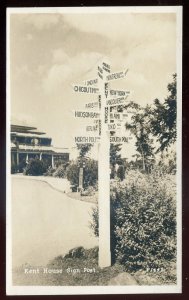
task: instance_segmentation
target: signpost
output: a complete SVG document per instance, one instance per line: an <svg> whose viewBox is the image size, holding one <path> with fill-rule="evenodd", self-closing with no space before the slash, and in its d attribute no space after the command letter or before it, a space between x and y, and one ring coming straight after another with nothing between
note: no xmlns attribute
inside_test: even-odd
<svg viewBox="0 0 189 300"><path fill-rule="evenodd" d="M80 118L87 118L93 121L94 125L87 126L86 131L90 133L96 134L96 136L81 136L75 137L75 143L85 144L90 143L98 143L98 183L99 199L98 203L99 207L99 265L101 268L111 266L111 250L110 227L110 194L109 153L110 143L124 143L129 141L133 137L127 136L123 133L123 120L128 117L128 113L118 113L111 112L111 107L114 106L122 105L128 102L127 98L130 94L130 91L112 90L109 87L109 81L116 79L125 78L128 70L114 73L110 73L110 65L106 62L102 62L102 64L98 66L97 75L99 77L91 80L86 80L84 86L80 85L74 85L73 88L75 93L81 93L98 94L98 101L86 104L84 108L89 109L98 108L99 112L89 111L75 111L75 117ZM80 171L79 178L79 187L82 187L83 175L82 171ZM115 132L115 135L110 135L110 131ZM113 96L114 98L107 98Z"/></svg>
<svg viewBox="0 0 189 300"><path fill-rule="evenodd" d="M117 79L125 78L127 74L128 70L128 68L125 72L123 71L110 74L106 76L106 80L109 81Z"/></svg>

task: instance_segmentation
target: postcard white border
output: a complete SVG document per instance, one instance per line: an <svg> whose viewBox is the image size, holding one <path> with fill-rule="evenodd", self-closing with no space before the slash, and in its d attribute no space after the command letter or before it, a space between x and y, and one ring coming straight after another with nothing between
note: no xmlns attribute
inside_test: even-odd
<svg viewBox="0 0 189 300"><path fill-rule="evenodd" d="M6 59L7 72L6 76L7 78L6 93L7 97L6 108L6 149L7 153L6 162L7 166L6 175L6 193L7 197L6 208L6 295L70 295L117 294L148 294L177 293L182 293L182 101L177 101L177 184L177 285L147 286L12 286L12 256L11 252L12 244L11 238L12 234L11 229L11 195L10 166L10 155L8 155L10 148L10 43L9 39L10 33L10 14L31 13L73 13L71 14L84 13L92 14L95 13L147 13L175 13L177 17L177 76L178 80L177 87L177 95L178 99L182 100L182 6L143 6L127 7L120 7L49 7L25 8L7 8L7 30L6 34L7 42L7 61Z"/></svg>

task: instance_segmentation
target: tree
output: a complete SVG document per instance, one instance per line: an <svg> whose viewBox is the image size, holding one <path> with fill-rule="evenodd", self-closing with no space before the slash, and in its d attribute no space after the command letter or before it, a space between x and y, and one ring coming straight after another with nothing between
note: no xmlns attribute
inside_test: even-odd
<svg viewBox="0 0 189 300"><path fill-rule="evenodd" d="M160 145L156 152L161 152L168 149L170 145L175 143L176 139L176 108L177 94L176 81L177 77L175 73L173 76L173 82L169 84L168 85L167 87L169 94L162 104L158 99L154 99L154 106L150 111L151 118L150 122L150 126L152 134L157 137L156 138Z"/></svg>
<svg viewBox="0 0 189 300"><path fill-rule="evenodd" d="M93 145L88 143L86 144L76 144L77 146L78 151L79 149L79 157L81 158L85 157L85 155L89 152Z"/></svg>
<svg viewBox="0 0 189 300"><path fill-rule="evenodd" d="M136 144L135 142L136 150L140 155L142 160L142 167L145 172L146 170L146 166L148 165L149 161L154 155L153 151L154 149L153 144L153 140L150 135L149 117L148 112L150 108L148 105L146 108L139 107L141 106L137 104L131 104L135 106L132 106L136 109L136 113L132 116L132 120L129 124L128 121L125 125L126 129L133 133L136 139Z"/></svg>

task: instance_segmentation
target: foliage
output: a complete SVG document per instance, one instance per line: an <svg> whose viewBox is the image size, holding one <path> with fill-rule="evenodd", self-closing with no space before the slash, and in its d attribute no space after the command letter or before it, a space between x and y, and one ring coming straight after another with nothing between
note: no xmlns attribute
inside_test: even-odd
<svg viewBox="0 0 189 300"><path fill-rule="evenodd" d="M67 166L66 175L67 179L69 180L72 185L77 186L79 185L79 168L77 162L72 161L68 167Z"/></svg>
<svg viewBox="0 0 189 300"><path fill-rule="evenodd" d="M84 179L83 184L84 188L91 187L96 187L98 179L98 165L97 161L92 159L88 159L86 162L84 170Z"/></svg>
<svg viewBox="0 0 189 300"><path fill-rule="evenodd" d="M117 176L122 182L125 178L125 169L123 165L120 165L118 168L117 172Z"/></svg>
<svg viewBox="0 0 189 300"><path fill-rule="evenodd" d="M66 177L66 165L64 164L59 165L58 167L53 174L53 177L64 178Z"/></svg>
<svg viewBox="0 0 189 300"><path fill-rule="evenodd" d="M52 166L49 166L46 173L44 173L44 176L53 176L53 175L56 170L57 169L50 167Z"/></svg>
<svg viewBox="0 0 189 300"><path fill-rule="evenodd" d="M144 109L138 105L134 106L136 110L136 113L132 116L132 120L129 124L128 121L125 125L127 130L131 130L129 131L134 134L134 135L136 139L135 147L136 145L136 150L139 154L142 162L142 169L146 171L146 166L148 163L149 159L153 158L154 155L153 150L154 150L153 143L153 139L150 135L150 131L149 122L148 117L149 119L148 111L149 107L148 106Z"/></svg>
<svg viewBox="0 0 189 300"><path fill-rule="evenodd" d="M83 172L83 185L84 189L85 189L90 186L92 187L96 187L98 178L98 166L97 161L96 161L92 159L83 160L85 161L85 166ZM73 162L67 167L66 174L67 178L71 183L73 185L79 186L79 175L80 161L78 160L75 161L71 161Z"/></svg>
<svg viewBox="0 0 189 300"><path fill-rule="evenodd" d="M126 180L122 182L111 182L111 239L112 253L115 259L126 266L130 270L164 267L164 261L174 259L176 254L176 222L175 183L169 175L161 177L156 173L148 175L144 175L138 171L130 171L127 176ZM98 235L98 210L94 209L92 213L93 219L91 226L95 235Z"/></svg>
<svg viewBox="0 0 189 300"><path fill-rule="evenodd" d="M79 157L84 157L90 150L93 145L89 143L87 144L76 144L77 146L78 151L79 149Z"/></svg>
<svg viewBox="0 0 189 300"><path fill-rule="evenodd" d="M175 150L171 150L171 151L162 152L159 160L156 164L155 166L154 164L154 169L158 170L160 172L158 173L167 174L176 174L176 152Z"/></svg>
<svg viewBox="0 0 189 300"><path fill-rule="evenodd" d="M173 76L173 82L169 84L168 85L167 89L168 89L169 94L162 104L158 99L154 99L154 106L150 111L151 118L150 123L150 125L153 135L157 137L157 141L158 141L160 145L156 152L158 152L162 151L166 149L172 144L176 141L176 106L177 96L176 79L177 77L175 73Z"/></svg>
<svg viewBox="0 0 189 300"><path fill-rule="evenodd" d="M95 188L91 186L88 187L84 190L81 191L81 196L93 196L95 193Z"/></svg>
<svg viewBox="0 0 189 300"><path fill-rule="evenodd" d="M28 163L25 168L24 173L26 175L30 175L37 176L42 175L47 171L48 165L42 160L37 159L39 158L32 159L34 158L30 159Z"/></svg>

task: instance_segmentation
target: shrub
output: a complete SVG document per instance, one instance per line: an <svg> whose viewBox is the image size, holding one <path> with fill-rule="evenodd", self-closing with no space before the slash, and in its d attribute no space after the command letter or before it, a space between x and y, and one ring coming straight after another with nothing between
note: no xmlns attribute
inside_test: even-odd
<svg viewBox="0 0 189 300"><path fill-rule="evenodd" d="M45 176L53 176L53 175L56 170L57 169L50 167L52 166L49 166L46 173L42 174Z"/></svg>
<svg viewBox="0 0 189 300"><path fill-rule="evenodd" d="M66 172L66 176L67 178L73 186L78 186L79 182L79 168L75 162L72 162L67 168Z"/></svg>
<svg viewBox="0 0 189 300"><path fill-rule="evenodd" d="M174 259L176 254L176 211L175 192L170 186L170 177L164 177L164 180L158 176L148 175L144 175L138 172L133 176L134 170L131 175L128 173L126 181L113 183L111 185L111 242L113 258L122 263L129 269L132 270L163 267L164 261ZM93 209L93 221L91 226L95 234L98 235L98 209Z"/></svg>
<svg viewBox="0 0 189 300"><path fill-rule="evenodd" d="M43 175L47 170L47 164L44 163L43 160L40 160L36 158L34 159L30 159L24 171L24 174L27 175L31 175L36 176Z"/></svg>
<svg viewBox="0 0 189 300"><path fill-rule="evenodd" d="M97 183L98 179L98 165L97 161L93 160L94 159L90 159L88 160L87 160L85 165L84 172L84 183L83 181L84 189L85 189L90 186L91 187L95 187Z"/></svg>
<svg viewBox="0 0 189 300"><path fill-rule="evenodd" d="M66 177L66 169L65 165L62 164L58 166L58 167L53 174L53 177L64 178Z"/></svg>
<svg viewBox="0 0 189 300"><path fill-rule="evenodd" d="M87 190L82 190L81 192L81 196L93 196L95 193L95 188L91 186L90 186L85 189Z"/></svg>
<svg viewBox="0 0 189 300"><path fill-rule="evenodd" d="M122 182L124 180L125 176L125 169L123 165L120 165L118 168L117 172L117 176Z"/></svg>

